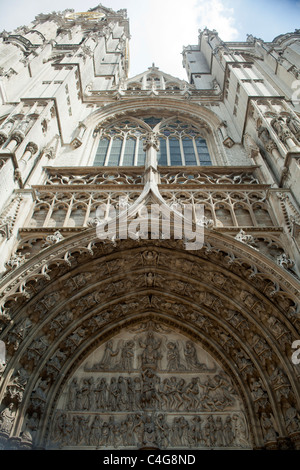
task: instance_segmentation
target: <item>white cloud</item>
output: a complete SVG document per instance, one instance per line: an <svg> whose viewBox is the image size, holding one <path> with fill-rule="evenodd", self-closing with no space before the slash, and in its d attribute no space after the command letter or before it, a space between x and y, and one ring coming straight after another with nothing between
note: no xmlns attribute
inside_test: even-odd
<svg viewBox="0 0 300 470"><path fill-rule="evenodd" d="M206 26L210 29L216 29L220 36L222 40L227 41L231 41L235 40L238 36L238 31L234 25L235 21L234 12L233 8L228 8L225 3L220 0L198 0L196 9L197 11L199 28L202 29Z"/></svg>
<svg viewBox="0 0 300 470"><path fill-rule="evenodd" d="M105 6L117 10L123 8L127 9L131 32L130 51L131 62L130 71L131 76L141 73L151 66L153 62L164 71L180 78L186 79L186 73L182 66L182 58L181 54L183 47L192 44L198 44L198 31L206 26L210 29L216 29L223 41L235 40L237 34L233 9L226 6L227 0L105 0L100 2ZM32 21L37 14L53 11L61 11L67 8L73 8L77 11L85 11L97 5L98 0L38 0L29 0L25 3L21 0L11 0L7 3L0 0L0 4L4 2L0 19L0 29L11 30L23 24L27 24Z"/></svg>
<svg viewBox="0 0 300 470"><path fill-rule="evenodd" d="M229 41L237 38L238 32L234 25L235 21L233 8L227 8L222 0L177 0L143 0L141 9L142 15L134 9L128 9L128 15L131 21L131 29L132 33L131 48L132 65L130 75L134 75L147 69L153 62L164 71L180 78L186 78L186 74L182 66L182 58L181 53L184 46L198 44L198 31L206 26L210 29L216 29L222 40Z"/></svg>
<svg viewBox="0 0 300 470"><path fill-rule="evenodd" d="M197 43L198 37L198 33L197 22L195 12L196 0L185 0L185 4L183 8L181 0L152 0L147 2L143 1L143 16L138 18L132 15L131 29L132 33L131 49L134 62L144 66L139 72L142 72L154 62L158 66L166 72L176 75L182 74L181 55L182 49L185 43ZM129 18L131 18L130 11Z"/></svg>

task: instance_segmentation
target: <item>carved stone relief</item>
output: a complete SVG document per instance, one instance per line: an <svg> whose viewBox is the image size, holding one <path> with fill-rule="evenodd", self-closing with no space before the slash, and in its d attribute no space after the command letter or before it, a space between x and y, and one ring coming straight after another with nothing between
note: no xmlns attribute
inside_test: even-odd
<svg viewBox="0 0 300 470"><path fill-rule="evenodd" d="M252 447L243 406L230 378L209 354L190 339L150 321L125 330L104 343L85 360L71 377L64 388L59 400L52 424L48 447L53 448L91 447L96 448L141 448L149 446L160 448L248 448Z"/></svg>

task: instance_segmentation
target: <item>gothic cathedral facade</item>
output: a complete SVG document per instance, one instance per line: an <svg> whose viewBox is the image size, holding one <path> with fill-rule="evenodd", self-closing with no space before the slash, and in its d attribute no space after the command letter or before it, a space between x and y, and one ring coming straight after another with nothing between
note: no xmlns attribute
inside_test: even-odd
<svg viewBox="0 0 300 470"><path fill-rule="evenodd" d="M249 35L245 42L223 42L215 30L200 30L197 44L183 48L182 57L188 80L177 79L154 65L132 78L129 74L129 21L126 10L114 11L101 5L81 14L71 11L38 15L31 24L0 35L0 349L0 448L10 449L300 449L300 311L299 307L300 241L299 183L300 167L300 30L279 36L269 43Z"/></svg>

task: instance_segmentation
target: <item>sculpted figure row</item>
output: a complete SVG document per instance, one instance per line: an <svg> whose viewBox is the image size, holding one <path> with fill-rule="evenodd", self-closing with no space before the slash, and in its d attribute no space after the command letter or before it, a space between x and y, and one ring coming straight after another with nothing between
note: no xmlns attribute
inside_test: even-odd
<svg viewBox="0 0 300 470"><path fill-rule="evenodd" d="M117 419L113 416L97 415L93 417L89 415L72 414L59 411L55 421L52 433L52 445L59 443L60 447L75 446L92 446L98 448L111 448L157 446L161 448L178 447L182 448L213 447L240 447L245 448L250 447L247 428L243 417L239 414L217 416L209 415L205 416L195 415L188 418L182 415L175 416L170 419L163 413L153 414L136 413Z"/></svg>
<svg viewBox="0 0 300 470"><path fill-rule="evenodd" d="M224 374L220 373L212 376L206 376L203 382L197 377L191 377L159 376L149 369L140 374L132 376L114 376L110 378L102 376L96 379L92 376L80 380L74 377L69 385L67 397L67 409L71 411L119 411L150 410L189 411L193 410L214 411L227 409L235 404L236 394L230 383Z"/></svg>

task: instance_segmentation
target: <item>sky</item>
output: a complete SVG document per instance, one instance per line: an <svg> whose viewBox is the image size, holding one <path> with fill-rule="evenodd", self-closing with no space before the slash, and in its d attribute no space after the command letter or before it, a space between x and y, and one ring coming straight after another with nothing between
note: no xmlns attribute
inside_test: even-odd
<svg viewBox="0 0 300 470"><path fill-rule="evenodd" d="M300 28L300 0L102 0L103 6L111 8L116 11L125 8L130 22L130 65L129 76L132 77L147 70L153 63L163 71L181 79L187 79L185 71L182 65L182 51L184 46L198 44L198 31L206 27L217 30L221 39L225 41L246 41L248 33L269 42L279 35ZM12 31L19 26L27 25L40 13L48 13L54 11L61 11L72 8L77 12L85 11L98 5L98 0L0 0L0 30Z"/></svg>

